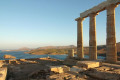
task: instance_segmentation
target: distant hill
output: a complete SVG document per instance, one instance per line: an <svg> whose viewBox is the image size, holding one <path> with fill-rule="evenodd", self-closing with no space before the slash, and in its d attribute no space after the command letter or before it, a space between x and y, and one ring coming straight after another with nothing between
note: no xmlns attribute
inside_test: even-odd
<svg viewBox="0 0 120 80"><path fill-rule="evenodd" d="M76 46L72 45L68 46L52 46L40 47L36 49L31 50L28 52L26 53L33 54L39 54L37 55L46 54L66 54L69 52L67 51L71 49L75 49L75 53L76 51ZM106 45L100 45L98 46L97 47L97 51L98 55L105 56L106 52ZM120 42L116 44L117 46L117 50L119 57L120 55ZM84 52L85 54L89 54L89 47L84 47Z"/></svg>
<svg viewBox="0 0 120 80"><path fill-rule="evenodd" d="M52 46L40 47L36 49L31 50L31 51L25 53L34 54L40 55L45 54L54 54L52 55L59 54L67 54L68 52L68 50L73 49L77 50L76 49L76 46L72 45L68 46Z"/></svg>
<svg viewBox="0 0 120 80"><path fill-rule="evenodd" d="M30 51L32 49L25 47L23 47L18 49L12 50L1 50L4 51Z"/></svg>
<svg viewBox="0 0 120 80"><path fill-rule="evenodd" d="M68 45L70 46L48 46L36 48L39 49L61 49L72 48L76 48L76 46L72 45Z"/></svg>
<svg viewBox="0 0 120 80"><path fill-rule="evenodd" d="M32 49L25 47L21 47L23 48L19 48L18 51L30 51Z"/></svg>

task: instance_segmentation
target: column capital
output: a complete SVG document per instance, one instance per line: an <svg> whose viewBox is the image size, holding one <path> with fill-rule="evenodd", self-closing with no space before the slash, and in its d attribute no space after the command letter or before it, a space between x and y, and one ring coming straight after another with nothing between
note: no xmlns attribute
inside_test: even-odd
<svg viewBox="0 0 120 80"><path fill-rule="evenodd" d="M107 5L106 10L111 10L111 8L116 9L114 8L118 7L118 4L113 4L108 6Z"/></svg>
<svg viewBox="0 0 120 80"><path fill-rule="evenodd" d="M91 17L94 17L100 13L92 13L87 16Z"/></svg>
<svg viewBox="0 0 120 80"><path fill-rule="evenodd" d="M106 7L107 12L107 16L114 15L115 17L115 8L119 5L113 4Z"/></svg>
<svg viewBox="0 0 120 80"><path fill-rule="evenodd" d="M84 18L78 17L80 18L76 18L75 21L82 21L86 18Z"/></svg>

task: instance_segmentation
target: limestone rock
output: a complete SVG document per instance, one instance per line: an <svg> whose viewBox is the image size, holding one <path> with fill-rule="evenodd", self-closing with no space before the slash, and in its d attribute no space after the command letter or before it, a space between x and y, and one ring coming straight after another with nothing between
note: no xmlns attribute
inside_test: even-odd
<svg viewBox="0 0 120 80"><path fill-rule="evenodd" d="M4 55L4 58L7 59L13 59L17 57L10 55L9 55Z"/></svg>
<svg viewBox="0 0 120 80"><path fill-rule="evenodd" d="M7 70L7 68L5 66L4 68L0 68L0 80L6 80Z"/></svg>

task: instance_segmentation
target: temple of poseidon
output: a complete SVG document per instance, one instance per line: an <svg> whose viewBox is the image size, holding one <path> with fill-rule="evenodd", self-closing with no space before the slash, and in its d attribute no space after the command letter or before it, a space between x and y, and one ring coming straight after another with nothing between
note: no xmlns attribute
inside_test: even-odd
<svg viewBox="0 0 120 80"><path fill-rule="evenodd" d="M120 1L120 0L108 0L106 1L105 1L94 7L80 14L80 17L79 17L75 19L77 22L77 57L80 59L84 59L84 55L83 40L83 25L82 23L86 17L89 17L90 18L89 25L89 59L92 60L97 60L97 51L96 36L96 17L99 13L100 12L104 10L107 10L107 16L106 14L107 18L106 31L107 36L105 37L107 37L106 42L107 49L106 56L106 62L113 63L117 62L117 55L116 40L115 22L115 8L119 5Z"/></svg>

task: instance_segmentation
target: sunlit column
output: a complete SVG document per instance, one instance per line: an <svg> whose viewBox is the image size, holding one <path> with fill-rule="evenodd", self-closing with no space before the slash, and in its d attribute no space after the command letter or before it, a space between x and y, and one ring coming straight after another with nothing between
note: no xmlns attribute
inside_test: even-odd
<svg viewBox="0 0 120 80"><path fill-rule="evenodd" d="M106 41L107 47L107 51L106 56L107 62L115 63L117 60L117 54L116 41L116 36L115 23L115 7L116 9L117 5L112 5L110 6L109 6L105 9L107 9L107 37Z"/></svg>
<svg viewBox="0 0 120 80"><path fill-rule="evenodd" d="M84 58L84 54L83 41L83 26L82 21L83 23L84 18L80 18L76 20L77 22L77 56L79 59L83 59Z"/></svg>
<svg viewBox="0 0 120 80"><path fill-rule="evenodd" d="M97 13L93 13L89 15L90 19L90 21L89 26L90 24L89 29L89 59L92 60L96 60L97 58L97 50L96 37L96 15L99 15Z"/></svg>

